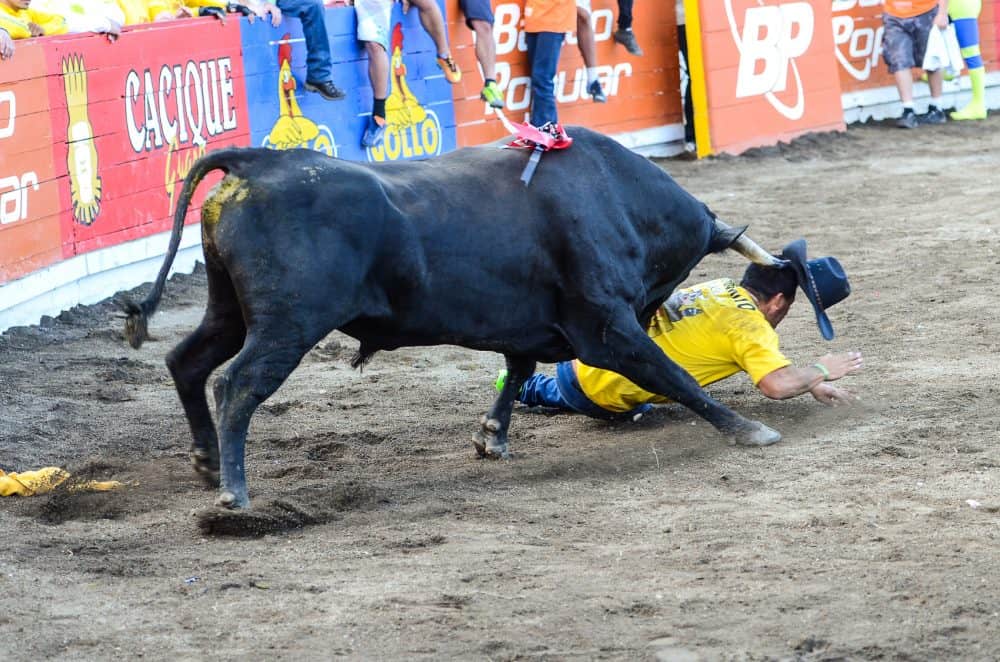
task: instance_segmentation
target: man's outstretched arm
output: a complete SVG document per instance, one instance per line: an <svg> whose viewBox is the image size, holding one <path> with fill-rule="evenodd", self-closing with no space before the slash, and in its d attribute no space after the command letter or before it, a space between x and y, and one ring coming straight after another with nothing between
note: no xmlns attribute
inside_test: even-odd
<svg viewBox="0 0 1000 662"><path fill-rule="evenodd" d="M820 358L814 364L804 368L788 366L772 371L758 382L757 387L766 397L779 400L791 398L810 391L818 401L828 405L835 405L848 403L854 400L853 395L848 391L826 383L859 371L863 365L861 352L848 352L840 354L827 354Z"/></svg>

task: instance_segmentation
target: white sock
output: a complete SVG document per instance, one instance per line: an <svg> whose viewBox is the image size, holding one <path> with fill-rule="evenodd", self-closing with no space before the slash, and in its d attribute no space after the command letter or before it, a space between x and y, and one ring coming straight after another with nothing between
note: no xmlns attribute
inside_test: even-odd
<svg viewBox="0 0 1000 662"><path fill-rule="evenodd" d="M929 102L931 106L941 109L943 105L943 97L931 97Z"/></svg>
<svg viewBox="0 0 1000 662"><path fill-rule="evenodd" d="M902 105L904 111L908 109L910 110L914 110L914 106L913 102L903 102Z"/></svg>
<svg viewBox="0 0 1000 662"><path fill-rule="evenodd" d="M586 69L587 73L588 85L592 84L594 81L598 79L598 67L587 67Z"/></svg>

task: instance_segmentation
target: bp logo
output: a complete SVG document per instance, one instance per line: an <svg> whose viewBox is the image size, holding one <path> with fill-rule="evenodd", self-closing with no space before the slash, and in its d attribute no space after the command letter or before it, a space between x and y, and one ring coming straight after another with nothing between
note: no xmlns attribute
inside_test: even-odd
<svg viewBox="0 0 1000 662"><path fill-rule="evenodd" d="M303 115L296 97L297 85L292 73L290 34L286 33L279 42L278 53L279 65L278 86L279 116L268 135L262 141L262 147L282 150L296 148L306 148L336 157L337 150L332 131L326 125L319 125Z"/></svg>
<svg viewBox="0 0 1000 662"><path fill-rule="evenodd" d="M745 11L742 34L738 27L731 0L725 0L724 4L731 33L740 55L737 77L736 98L742 98L763 95L774 109L789 120L797 120L803 117L805 106L804 90L796 59L805 54L812 42L815 19L813 10L808 2L793 2L776 5L764 5L762 0L757 0L759 6L749 8ZM789 104L775 94L785 92L789 85L789 71L794 82L794 101Z"/></svg>
<svg viewBox="0 0 1000 662"><path fill-rule="evenodd" d="M390 93L386 103L387 124L384 142L378 146L367 148L368 161L376 162L435 156L441 153L441 124L435 112L423 107L410 89L406 78L407 70L403 58L403 38L402 25L398 22L393 29L391 46L390 77Z"/></svg>

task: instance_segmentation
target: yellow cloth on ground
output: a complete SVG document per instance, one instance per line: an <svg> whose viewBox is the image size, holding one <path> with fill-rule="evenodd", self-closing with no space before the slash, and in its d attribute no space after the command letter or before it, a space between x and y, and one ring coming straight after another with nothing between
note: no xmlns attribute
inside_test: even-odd
<svg viewBox="0 0 1000 662"><path fill-rule="evenodd" d="M32 471L7 473L0 469L0 496L32 496L49 492L53 490L69 478L70 474L61 468L53 467L47 467ZM95 481L91 480L72 485L69 491L109 491L121 487L121 483L117 481Z"/></svg>
<svg viewBox="0 0 1000 662"><path fill-rule="evenodd" d="M792 364L780 351L778 334L757 307L749 293L729 278L711 281L677 291L655 314L647 330L648 334L666 355L690 374L702 387L742 371L747 372L755 385L770 372ZM617 412L629 411L643 403L666 403L668 399L644 390L626 378L614 372L589 366L576 360L575 367L580 387L590 400L605 409Z"/></svg>

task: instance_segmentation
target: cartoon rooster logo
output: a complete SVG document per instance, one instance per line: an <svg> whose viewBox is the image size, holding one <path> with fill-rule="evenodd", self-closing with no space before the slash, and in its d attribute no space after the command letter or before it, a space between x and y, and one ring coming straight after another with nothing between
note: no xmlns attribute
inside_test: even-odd
<svg viewBox="0 0 1000 662"><path fill-rule="evenodd" d="M336 157L333 135L326 126L318 125L303 115L296 97L297 84L292 73L291 60L292 50L289 42L291 35L287 33L281 39L278 49L279 70L278 85L279 116L263 143L265 147L282 150L296 148L308 148Z"/></svg>
<svg viewBox="0 0 1000 662"><path fill-rule="evenodd" d="M390 94L386 102L387 123L391 126L395 126L398 130L421 124L427 117L427 113L409 88L406 78L407 68L403 60L403 32L401 23L396 23L393 30L391 44L391 66Z"/></svg>

